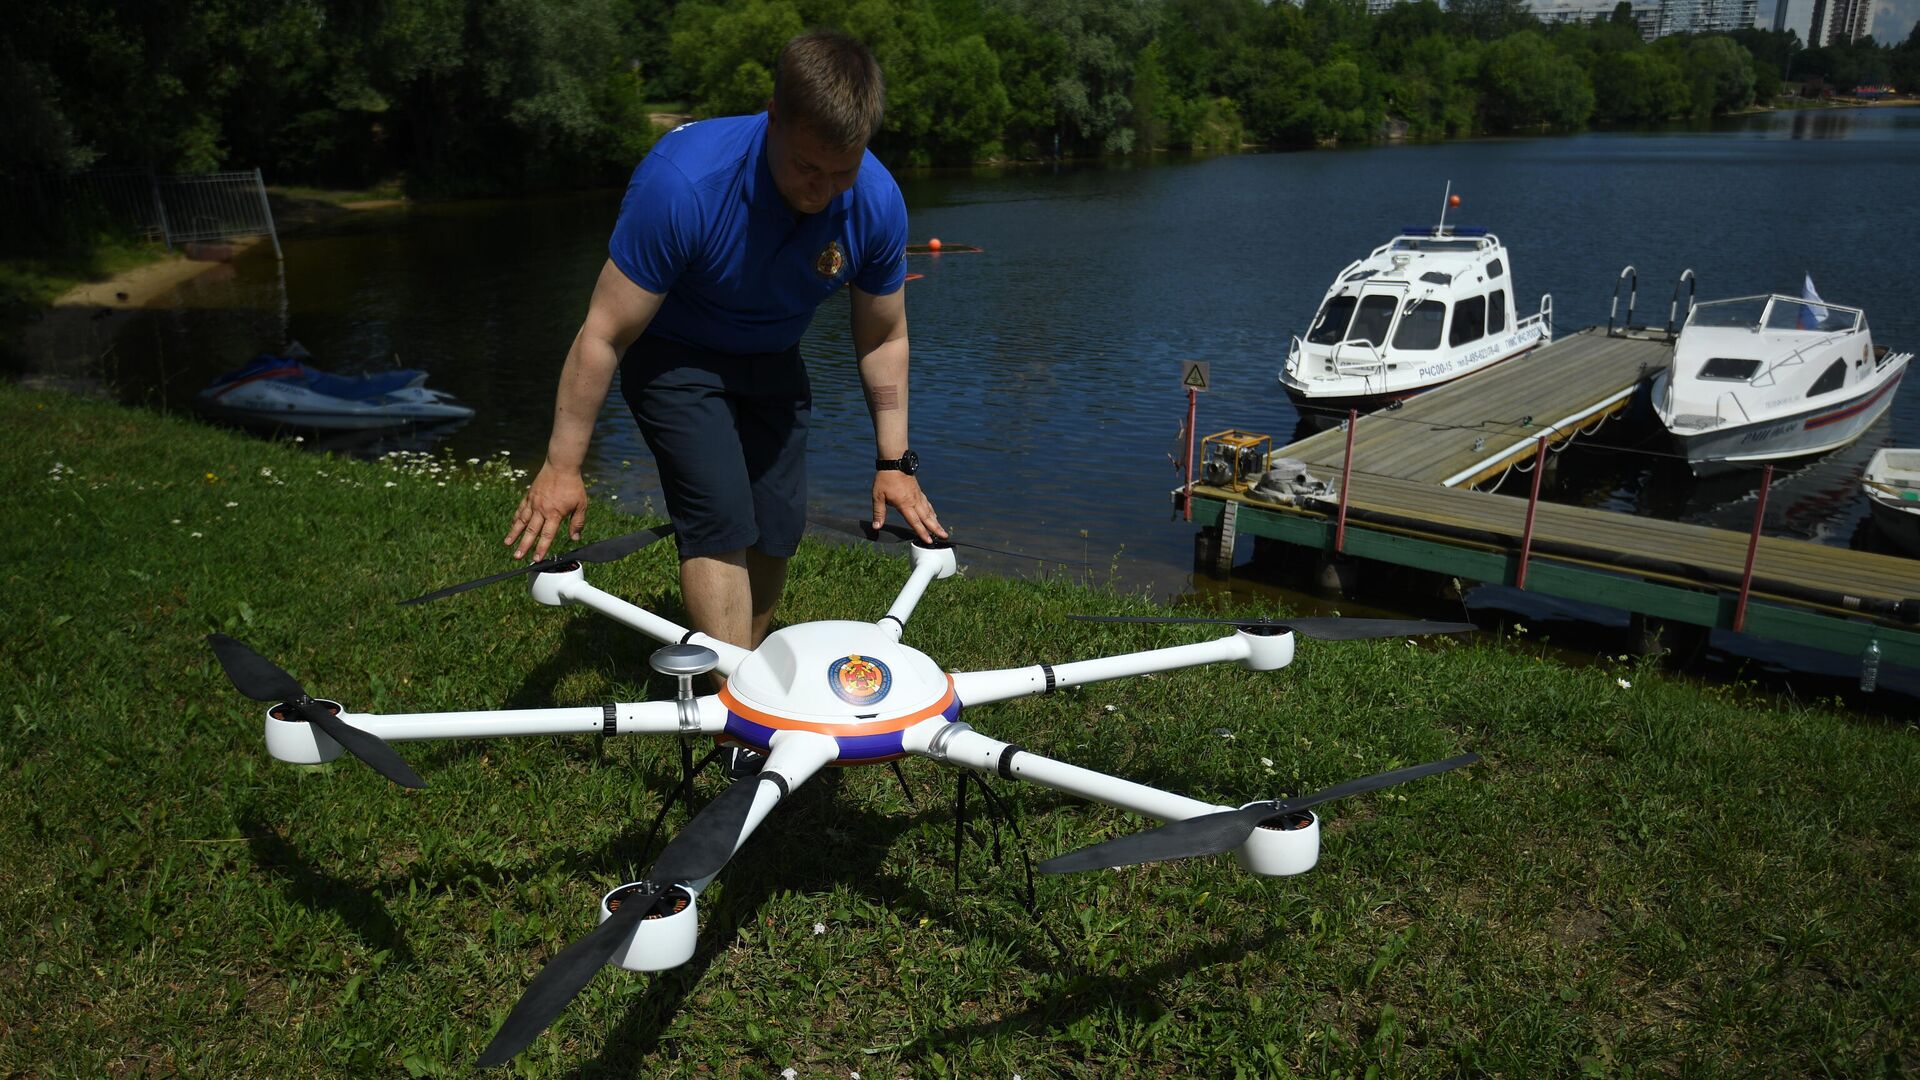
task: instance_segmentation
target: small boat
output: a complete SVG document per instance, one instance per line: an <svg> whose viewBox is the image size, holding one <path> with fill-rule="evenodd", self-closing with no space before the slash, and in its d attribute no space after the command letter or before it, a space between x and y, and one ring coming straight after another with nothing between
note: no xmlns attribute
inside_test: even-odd
<svg viewBox="0 0 1920 1080"><path fill-rule="evenodd" d="M1920 557L1920 449L1881 448L1870 459L1862 478L1862 487L1871 504L1875 526L1908 554Z"/></svg>
<svg viewBox="0 0 1920 1080"><path fill-rule="evenodd" d="M262 354L241 368L221 375L200 392L198 402L205 412L230 420L332 431L364 430L469 419L475 411L444 392L424 387L427 372L416 369L397 369L356 376L328 373L301 362L310 355L295 342L284 355Z"/></svg>
<svg viewBox="0 0 1920 1080"><path fill-rule="evenodd" d="M1517 319L1509 255L1498 237L1480 228L1447 226L1443 223L1434 227L1412 227L1338 272L1304 338L1293 336L1279 381L1302 414L1318 419L1356 409L1367 411L1453 381L1550 342L1552 297L1543 295L1538 313Z"/></svg>
<svg viewBox="0 0 1920 1080"><path fill-rule="evenodd" d="M1863 310L1820 301L1809 281L1802 297L1774 294L1705 302L1692 306L1676 339L1671 365L1652 382L1653 407L1696 476L1706 476L1743 466L1825 453L1853 442L1885 412L1912 356L1874 345Z"/></svg>

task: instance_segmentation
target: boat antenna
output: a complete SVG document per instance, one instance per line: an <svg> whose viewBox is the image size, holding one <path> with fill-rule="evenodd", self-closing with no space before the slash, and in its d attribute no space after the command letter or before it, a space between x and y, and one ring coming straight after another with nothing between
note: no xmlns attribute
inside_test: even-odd
<svg viewBox="0 0 1920 1080"><path fill-rule="evenodd" d="M1446 227L1445 222L1447 211L1450 205L1456 204L1451 195L1451 181L1448 179L1443 199L1440 220L1435 232L1436 237L1444 235Z"/></svg>

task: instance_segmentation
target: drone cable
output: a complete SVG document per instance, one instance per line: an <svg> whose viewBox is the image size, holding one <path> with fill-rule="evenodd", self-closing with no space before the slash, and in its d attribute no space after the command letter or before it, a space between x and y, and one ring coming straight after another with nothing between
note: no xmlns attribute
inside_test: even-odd
<svg viewBox="0 0 1920 1080"><path fill-rule="evenodd" d="M995 830L995 856L997 865L1003 864L999 847L998 820L1004 820L1014 836L1014 844L1021 856L1024 879L1024 895L1020 897L1031 924L1038 929L1056 951L1058 956L1073 964L1073 954L1047 919L1038 902L1033 866L1024 836L1019 825L1018 816L1011 798L1004 800L984 778L969 772L961 772L960 797L964 799L964 780L971 779L989 802ZM956 864L955 891L958 892L958 849L956 845Z"/></svg>
<svg viewBox="0 0 1920 1080"><path fill-rule="evenodd" d="M891 770L899 783L910 808L917 808L917 802L912 793L897 758L889 763Z"/></svg>
<svg viewBox="0 0 1920 1080"><path fill-rule="evenodd" d="M992 838L993 861L996 867L1004 867L1005 863L1001 832L1002 821L1013 835L1013 845L1021 856L1025 885L1021 899L1030 912L1037 911L1037 895L1030 856L1015 813L1009 801L1004 800L983 777L964 771L959 774L956 796L956 828L954 889L959 892L959 864L962 834L965 822L966 789L969 782L977 786L988 805L987 816Z"/></svg>
<svg viewBox="0 0 1920 1080"><path fill-rule="evenodd" d="M724 752L724 748L714 747L697 765L693 765L690 771L685 774L686 783L673 789L653 818L640 851L645 852L650 851L664 818L676 801L684 799L691 810L693 796L691 782L691 775L704 770Z"/></svg>
<svg viewBox="0 0 1920 1080"><path fill-rule="evenodd" d="M1030 911L1037 910L1037 898L1031 860L1019 827L1017 814L1012 807L1010 799L1003 802L1001 798L984 779L976 777L983 795L989 800L997 816L996 820L1005 820L1014 838L1014 844L1021 857L1025 881L1025 902ZM996 859L999 859L998 838L998 828L996 823Z"/></svg>

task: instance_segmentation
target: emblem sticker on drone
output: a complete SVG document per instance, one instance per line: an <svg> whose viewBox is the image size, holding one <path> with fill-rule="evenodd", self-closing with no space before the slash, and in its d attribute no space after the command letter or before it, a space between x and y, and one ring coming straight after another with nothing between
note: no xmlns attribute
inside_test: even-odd
<svg viewBox="0 0 1920 1080"><path fill-rule="evenodd" d="M891 687L891 674L886 665L880 661L855 654L838 659L829 666L828 679L833 692L841 699L851 705L860 706L869 705L883 698Z"/></svg>

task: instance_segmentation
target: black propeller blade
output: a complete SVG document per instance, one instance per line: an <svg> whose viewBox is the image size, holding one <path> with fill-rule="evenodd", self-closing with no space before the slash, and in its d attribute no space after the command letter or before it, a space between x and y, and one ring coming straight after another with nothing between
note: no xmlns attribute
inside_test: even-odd
<svg viewBox="0 0 1920 1080"><path fill-rule="evenodd" d="M1166 616L1100 616L1074 615L1068 617L1081 621L1124 623L1207 624L1294 632L1305 637L1322 640L1354 640L1475 631L1478 627L1471 623L1439 622L1420 620L1325 617L1233 619L1229 618Z"/></svg>
<svg viewBox="0 0 1920 1080"><path fill-rule="evenodd" d="M1480 760L1479 755L1470 753L1453 758L1398 769L1351 781L1308 795L1253 804L1239 809L1203 815L1100 843L1042 862L1038 868L1044 873L1067 873L1202 856L1229 851L1243 843L1263 821L1293 813L1343 797L1376 790L1469 765Z"/></svg>
<svg viewBox="0 0 1920 1080"><path fill-rule="evenodd" d="M604 922L557 954L536 976L477 1062L481 1068L505 1064L529 1045L550 1024L606 964L635 928L670 899L672 886L716 874L731 857L761 781L758 776L739 779L705 807L663 851L650 870L644 889L628 897Z"/></svg>
<svg viewBox="0 0 1920 1080"><path fill-rule="evenodd" d="M234 687L253 700L281 703L295 718L313 724L339 743L343 748L394 783L411 788L424 788L427 784L379 737L341 721L331 709L315 701L291 676L240 641L217 632L206 639Z"/></svg>
<svg viewBox="0 0 1920 1080"><path fill-rule="evenodd" d="M878 543L916 542L919 536L906 526L889 522L876 529L870 522L864 519L841 520L809 519L810 524L859 537ZM1007 550L950 538L942 540L936 538L934 546L956 547L1042 562L1080 564L1080 560L1035 555Z"/></svg>
<svg viewBox="0 0 1920 1080"><path fill-rule="evenodd" d="M556 555L503 572L447 587L430 593L400 602L403 606L424 603L518 576L546 571L573 561L601 563L614 561L640 550L673 533L673 525L667 524L591 543L566 553Z"/></svg>

